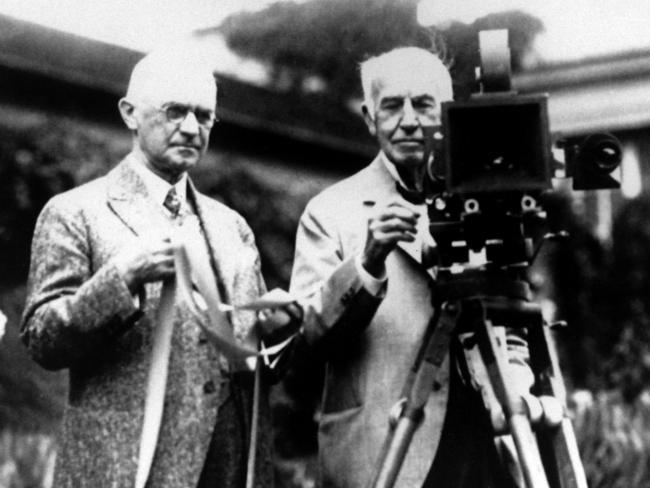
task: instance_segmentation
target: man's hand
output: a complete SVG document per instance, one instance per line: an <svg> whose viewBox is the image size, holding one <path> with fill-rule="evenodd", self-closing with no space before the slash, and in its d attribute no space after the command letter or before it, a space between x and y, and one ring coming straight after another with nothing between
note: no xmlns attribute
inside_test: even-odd
<svg viewBox="0 0 650 488"><path fill-rule="evenodd" d="M146 283L164 280L173 276L175 272L174 259L175 247L172 243L170 238L166 238L154 240L142 238L138 240L136 245L130 247L116 256L114 262L132 294L136 294L141 286Z"/></svg>
<svg viewBox="0 0 650 488"><path fill-rule="evenodd" d="M277 307L261 310L258 314L258 321L257 325L260 331L260 336L267 346L277 344L287 339L298 331L302 325L303 315L303 309L295 300ZM274 290L265 295L269 295L278 292Z"/></svg>
<svg viewBox="0 0 650 488"><path fill-rule="evenodd" d="M395 200L390 202L385 206L378 207L375 212L368 221L366 244L362 256L362 264L365 270L375 277L379 277L384 274L385 266L385 259L400 241L409 242L414 241L417 230L417 222L419 213L402 200Z"/></svg>

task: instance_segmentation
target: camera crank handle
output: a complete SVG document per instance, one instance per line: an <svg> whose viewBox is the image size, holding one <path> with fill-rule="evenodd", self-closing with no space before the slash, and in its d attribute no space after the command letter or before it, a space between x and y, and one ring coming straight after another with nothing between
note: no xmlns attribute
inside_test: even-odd
<svg viewBox="0 0 650 488"><path fill-rule="evenodd" d="M546 233L537 245L532 255L530 262L532 264L536 259L539 253L546 242L560 242L564 241L569 238L569 234L566 230L553 233Z"/></svg>

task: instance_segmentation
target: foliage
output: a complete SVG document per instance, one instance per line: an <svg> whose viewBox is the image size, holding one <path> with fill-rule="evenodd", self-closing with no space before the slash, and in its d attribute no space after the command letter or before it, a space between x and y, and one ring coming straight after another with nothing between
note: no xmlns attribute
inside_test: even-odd
<svg viewBox="0 0 650 488"><path fill-rule="evenodd" d="M343 101L360 96L360 88L357 66L363 60L398 46L413 45L433 50L450 64L457 87L457 95L466 96L473 87L475 66L479 65L477 33L480 29L509 28L514 69L520 69L536 35L543 30L542 22L527 14L516 11L488 15L469 25L454 23L442 31L419 26L416 16L417 0L313 0L305 3L282 2L270 5L267 9L253 13L247 12L235 14L226 19L220 28L231 48L243 55L266 61L272 65L275 84L288 84L290 89L299 90L310 76L318 76L326 82L328 92Z"/></svg>
<svg viewBox="0 0 650 488"><path fill-rule="evenodd" d="M358 92L358 77L356 66L362 59L388 49L397 44L414 43L432 46L426 32L418 27L414 17L416 1L412 0L395 1L391 0L324 0L297 4L292 2L276 3L261 12L234 14L221 25L231 48L245 55L257 57L272 63L276 81L282 76L291 76L293 88L298 88L305 77L317 74L328 83L331 93L349 94Z"/></svg>
<svg viewBox="0 0 650 488"><path fill-rule="evenodd" d="M614 220L610 248L605 247L571 209L571 203L568 197L561 198L553 197L545 201L552 227L567 230L571 236L568 244L556 247L549 255L547 262L552 288L550 295L557 306L559 318L568 322L569 326L561 332L559 344L562 350L563 366L571 382L576 386L593 390L616 389L627 402L634 402L650 383L650 261L650 193L623 203Z"/></svg>
<svg viewBox="0 0 650 488"><path fill-rule="evenodd" d="M591 229L573 210L571 196L567 194L552 193L543 197L543 205L547 212L549 230L555 232L564 231L568 232L568 240L554 244L546 244L542 262L543 273L547 275L547 294L557 308L556 319L568 322L568 326L558 332L558 346L561 352L562 367L570 382L577 387L597 389L604 387L603 370L602 366L607 353L608 334L612 329L602 318L601 311L596 305L599 292L597 284L606 272L606 257L604 248Z"/></svg>
<svg viewBox="0 0 650 488"><path fill-rule="evenodd" d="M650 293L650 222L647 217L650 213L650 195L646 194L625 203L617 215L613 224L611 258L609 262L600 302L607 305L604 310L605 323L616 324L605 338L607 344L605 368L609 385L620 389L627 399L635 399L650 382Z"/></svg>
<svg viewBox="0 0 650 488"><path fill-rule="evenodd" d="M586 390L572 394L572 405L573 423L589 487L594 488L639 488L647 486L650 479L650 398L648 392L640 396L632 403L625 401L617 391L603 391L593 395Z"/></svg>
<svg viewBox="0 0 650 488"><path fill-rule="evenodd" d="M279 287L288 289L293 259L295 234L297 223L309 195L304 195L302 199L287 198L287 187L275 188L267 184L245 168L241 167L224 171L218 178L214 178L207 184L203 182L201 190L217 198L241 214L253 230L261 257L264 277L269 288Z"/></svg>
<svg viewBox="0 0 650 488"><path fill-rule="evenodd" d="M11 430L2 430L0 434L0 486L7 488L51 488L55 455L55 447L53 439L49 436L40 434L28 434L15 432Z"/></svg>
<svg viewBox="0 0 650 488"><path fill-rule="evenodd" d="M8 321L6 332L0 343L0 430L9 429L16 431L50 433L54 432L63 413L67 382L65 374L61 372L49 372L41 368L29 357L18 336L18 326L25 299L25 286L20 287L0 293L0 309L6 314Z"/></svg>
<svg viewBox="0 0 650 488"><path fill-rule="evenodd" d="M26 277L29 258L29 250L34 223L42 207L54 195L95 177L108 169L114 149L101 135L65 120L45 119L39 121L27 130L0 126L0 208L5 209L0 215L0 255L11 258L2 260L3 274L3 284L23 283Z"/></svg>

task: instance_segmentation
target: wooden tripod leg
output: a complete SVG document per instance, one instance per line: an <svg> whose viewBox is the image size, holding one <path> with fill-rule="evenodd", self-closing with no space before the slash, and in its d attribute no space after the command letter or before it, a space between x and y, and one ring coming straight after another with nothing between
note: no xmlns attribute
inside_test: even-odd
<svg viewBox="0 0 650 488"><path fill-rule="evenodd" d="M376 488L392 488L395 484L412 439L423 418L425 405L429 398L434 383L438 377L439 371L448 352L452 334L457 323L457 319L460 311L459 304L455 302L447 302L442 305L439 321L436 313L429 325L431 334L426 334L415 364L405 383L402 399L402 408L395 426L390 429L378 461L376 473L369 487Z"/></svg>
<svg viewBox="0 0 650 488"><path fill-rule="evenodd" d="M508 380L508 364L507 349L505 341L505 333L499 335L483 312L483 317L477 317L475 328L480 354L488 374L490 385L504 413L507 425L516 447L523 476L528 488L550 488L545 471L538 445L529 420L527 408L520 392L516 391Z"/></svg>
<svg viewBox="0 0 650 488"><path fill-rule="evenodd" d="M553 488L587 488L587 482L579 452L572 424L567 412L566 397L566 392L551 334L550 326L545 325L541 320L533 326L529 327L529 346L531 353L531 364L536 375L535 394L554 397L559 403L563 410L564 414L562 419L558 425L540 428L537 435L542 454Z"/></svg>

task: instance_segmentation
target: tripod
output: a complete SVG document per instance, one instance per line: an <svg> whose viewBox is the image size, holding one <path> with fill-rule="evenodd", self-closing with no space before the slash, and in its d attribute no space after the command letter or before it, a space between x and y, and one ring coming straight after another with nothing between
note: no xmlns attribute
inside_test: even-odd
<svg viewBox="0 0 650 488"><path fill-rule="evenodd" d="M566 394L552 342L550 328L544 321L539 306L531 302L529 286L511 269L495 268L489 271L483 270L454 274L448 271L441 272L434 287L435 310L404 389L399 417L392 425L372 484L372 488L385 488L394 486L411 440L423 416L424 406L455 334L468 334L470 343L477 344L479 353L477 358L484 365L489 381L481 387L485 406L490 410L494 434L509 434L514 442L526 488L586 488L587 484L572 427L566 408ZM530 365L534 375L534 383L530 394L522 394L509 382L506 331L527 335L530 354ZM498 407L490 406L492 398L496 399Z"/></svg>
<svg viewBox="0 0 650 488"><path fill-rule="evenodd" d="M526 488L587 488L587 483L566 405L566 394L552 340L550 327L543 319L540 307L532 302L525 274L545 238L562 237L567 233L547 234L541 240L539 231L547 216L536 200L550 188L557 169L563 167L565 176L573 177L573 189L608 189L620 187L611 174L621 162L620 144L612 135L603 134L563 140L564 164L557 162L550 151L551 137L548 121L547 96L518 95L512 89L507 31L480 31L479 37L480 68L477 72L480 91L464 101L442 103L441 132L430 141L434 157L430 160L423 193L428 207L430 233L437 243L435 254L426 267L437 265L438 276L433 288L434 312L399 400L371 487L386 488L394 486L414 433L423 417L425 404L436 381L453 337L468 336L468 342L477 345L478 354L465 354L465 360L478 364L487 374L487 381L479 385L484 405L490 415L494 435L508 434L514 442ZM534 381L530 391L518 391L509 379L508 334L514 332L526 337ZM481 267L472 264L473 253L480 257Z"/></svg>

